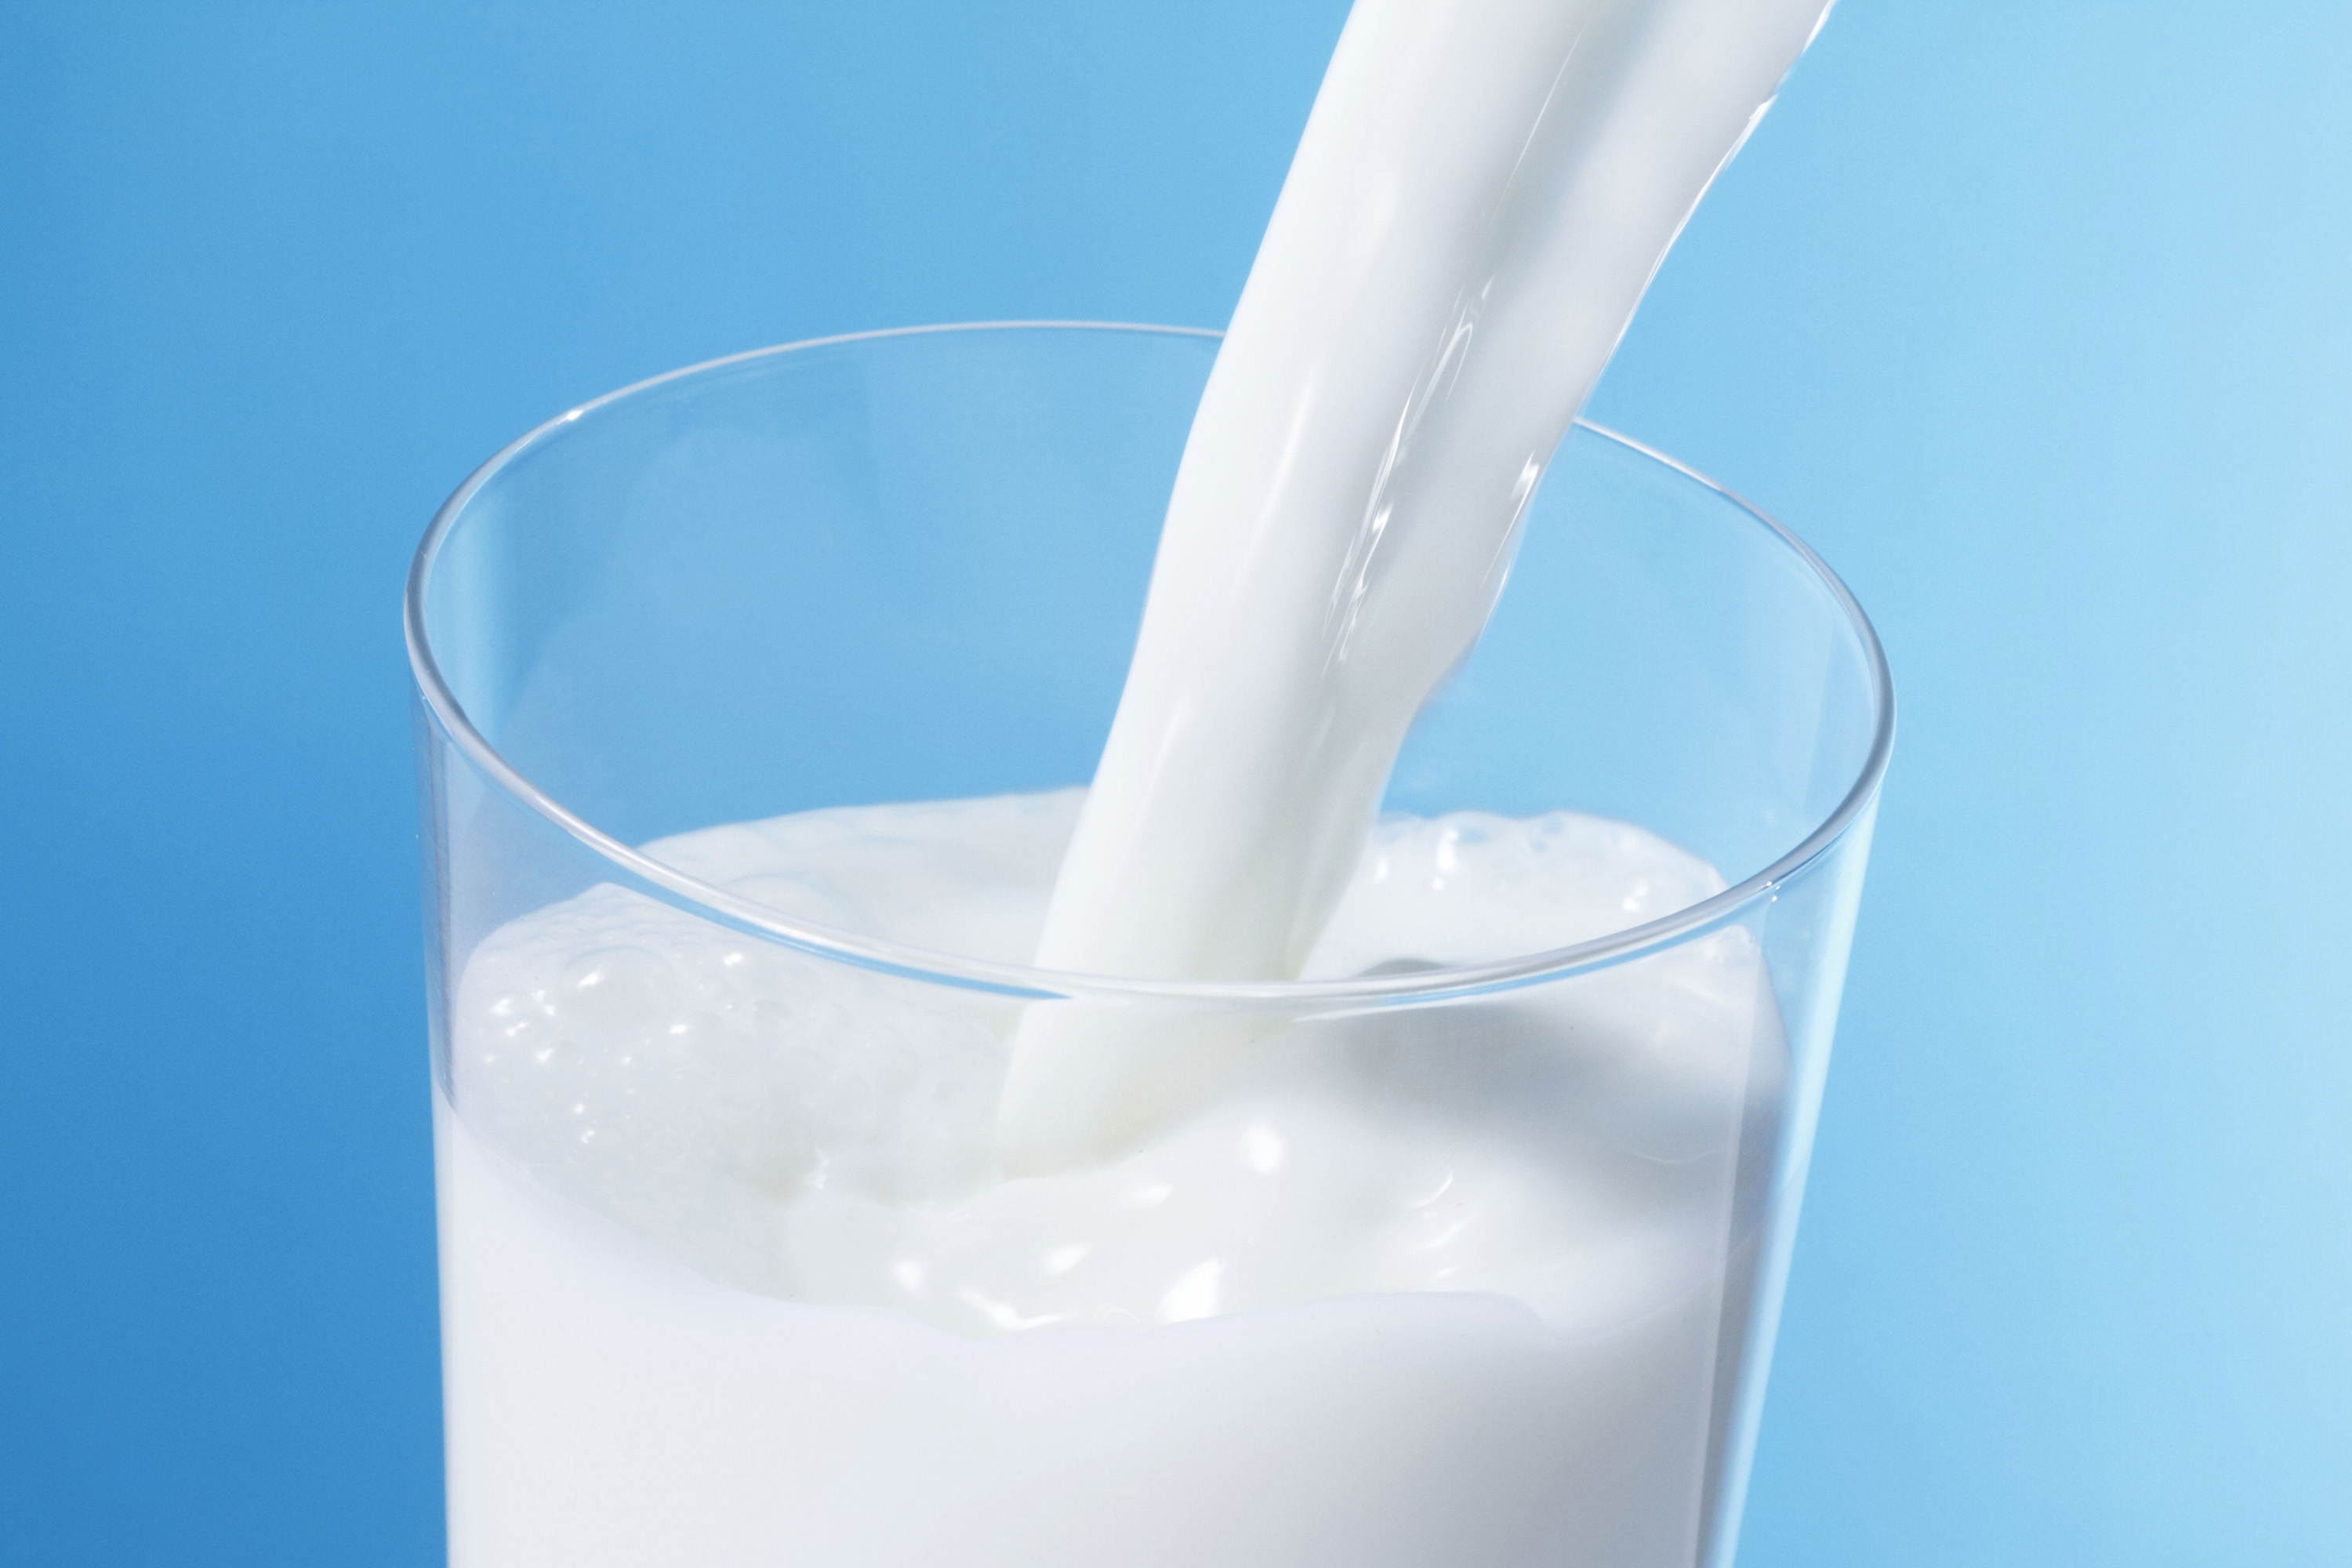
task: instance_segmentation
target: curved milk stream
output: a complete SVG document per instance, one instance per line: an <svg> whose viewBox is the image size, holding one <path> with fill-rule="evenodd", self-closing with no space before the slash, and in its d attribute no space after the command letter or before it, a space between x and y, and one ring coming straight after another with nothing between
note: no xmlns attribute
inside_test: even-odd
<svg viewBox="0 0 2352 1568"><path fill-rule="evenodd" d="M1132 668L1036 955L1041 966L1075 973L1192 979L1278 979L1297 976L1347 878L1411 718L1479 634L1508 566L1520 518L1538 479L1678 229L1827 13L1826 0L1360 0L1349 19L1199 409L1172 495ZM1037 1171L1111 1153L1183 1103L1188 1080L1146 1046L1102 1036L1082 1011L1041 1007L1024 1029L1007 1087L1003 1130L1016 1164Z"/></svg>

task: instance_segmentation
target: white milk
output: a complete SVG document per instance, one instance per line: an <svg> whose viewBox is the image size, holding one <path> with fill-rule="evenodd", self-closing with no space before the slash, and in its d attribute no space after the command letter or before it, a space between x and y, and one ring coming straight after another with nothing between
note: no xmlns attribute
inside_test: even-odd
<svg viewBox="0 0 2352 1568"><path fill-rule="evenodd" d="M1707 184L1749 131L1828 9L1823 0L1359 0L1343 34L1200 406L1172 496L1133 667L1036 958L1043 967L1085 973L1198 979L1284 979L1298 974L1353 863L1412 714L1478 636L1510 563L1519 520L1547 462L1622 331L1652 273ZM1007 1091L1003 1131L1021 1168L1047 1169L1114 1152L1182 1100L1132 1049L1066 1012L1042 1015L1024 1031Z"/></svg>
<svg viewBox="0 0 2352 1568"><path fill-rule="evenodd" d="M1737 1354L1748 1237L1729 1205L1744 1119L1773 1111L1781 1049L1755 948L1741 930L1634 965L1447 1012L1278 1020L1194 1111L1116 1163L1041 1178L1007 1179L992 1138L1014 1005L790 953L607 885L509 923L476 950L456 995L440 1138L452 1561L459 1568L662 1563L1283 1565L1689 1564L1702 1534L1719 1368ZM1711 868L1637 828L1564 814L1521 823L1469 814L1381 826L1306 968L1333 977L1407 961L1453 965L1564 944L1649 920L1721 889ZM824 812L696 833L649 847L668 864L807 919L985 957L1019 956L1034 944L1080 796L1063 795Z"/></svg>
<svg viewBox="0 0 2352 1568"><path fill-rule="evenodd" d="M1599 973L1436 1008L1209 1012L1077 999L1034 1007L796 955L608 885L510 923L471 954L452 1014L440 1144L452 1562L459 1568L668 1563L1172 1568L1687 1567L1704 1549L1752 1266L1753 1131L1776 1115L1784 1049L1760 959L1738 928ZM1818 24L1824 0L1362 0L1350 19L1203 399L1175 489L1133 669L1091 795L827 812L684 836L653 854L795 917L942 951L1104 975L1258 980L1473 963L1559 947L1667 914L1721 889L1711 868L1639 830L1562 814L1525 824L1472 816L1371 826L1377 798L1411 716L1479 633L1539 475L1679 226Z"/></svg>

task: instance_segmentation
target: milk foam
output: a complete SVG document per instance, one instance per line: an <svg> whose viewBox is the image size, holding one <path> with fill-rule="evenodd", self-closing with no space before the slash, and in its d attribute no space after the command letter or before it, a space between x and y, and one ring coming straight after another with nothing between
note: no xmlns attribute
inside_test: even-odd
<svg viewBox="0 0 2352 1568"><path fill-rule="evenodd" d="M480 945L466 970L451 1024L451 1086L468 1123L548 1184L719 1281L785 1299L898 1308L959 1332L989 1333L1067 1323L1148 1325L1374 1291L1482 1290L1516 1299L1559 1326L1593 1331L1693 1285L1720 1261L1719 1197L1750 1079L1761 970L1744 931L1501 1005L1455 1006L1269 1016L1187 1117L1120 1160L1044 1177L1007 1178L992 1124L1019 1005L1006 999L897 978L756 942L610 884L514 921ZM1565 813L1521 822L1468 813L1382 824L1307 967L1311 976L1474 962L1561 946L1651 919L1721 889L1712 868L1639 828ZM664 839L648 853L740 894L845 928L988 956L1023 952L1034 940L1080 792L968 802L824 811ZM1183 1016L1129 1025L1173 1031L1178 1054L1197 1056Z"/></svg>

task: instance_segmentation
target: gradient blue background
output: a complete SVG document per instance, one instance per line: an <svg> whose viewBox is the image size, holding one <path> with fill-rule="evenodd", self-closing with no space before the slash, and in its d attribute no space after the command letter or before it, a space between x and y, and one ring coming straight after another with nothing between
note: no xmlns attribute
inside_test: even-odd
<svg viewBox="0 0 2352 1568"><path fill-rule="evenodd" d="M436 1348L409 743L395 595L408 551L439 498L502 441L572 402L664 368L761 343L887 324L1029 315L1222 323L1236 294L1343 12L1342 5L0 5L0 658L7 839L0 949L0 1563L406 1565L439 1560ZM2352 920L2346 913L2352 658L2352 11L2335 4L2221 6L2148 0L1847 0L1663 272L1591 412L1698 465L1787 518L1843 571L1885 632L1906 704L1756 1477L1744 1562L1758 1565L2352 1563Z"/></svg>

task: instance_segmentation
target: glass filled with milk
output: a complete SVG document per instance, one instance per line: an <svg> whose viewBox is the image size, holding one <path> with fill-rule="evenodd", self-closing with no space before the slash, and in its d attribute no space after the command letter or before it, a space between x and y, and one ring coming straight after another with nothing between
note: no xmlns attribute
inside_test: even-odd
<svg viewBox="0 0 2352 1568"><path fill-rule="evenodd" d="M1024 324L878 334L761 352L661 378L571 412L507 448L452 498L419 550L406 608L419 699L438 1166L451 1561L460 1568L625 1564L1423 1566L1723 1564L1729 1559L1893 718L1885 663L1863 612L1803 543L1731 494L1615 434L1577 426L1535 492L1492 622L1406 732L1366 837L1293 979L1108 979L1036 964L1057 878L1121 696L1171 488L1218 345L1206 332Z"/></svg>

